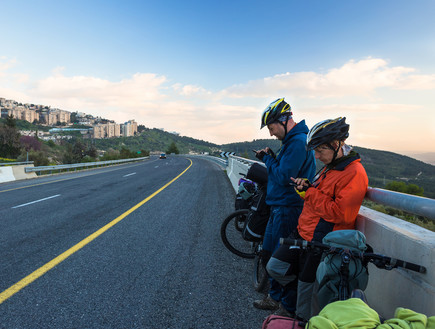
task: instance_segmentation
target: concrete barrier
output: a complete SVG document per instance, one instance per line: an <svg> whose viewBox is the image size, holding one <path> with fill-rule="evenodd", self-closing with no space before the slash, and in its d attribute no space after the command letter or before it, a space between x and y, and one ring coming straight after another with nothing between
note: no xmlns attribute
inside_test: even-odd
<svg viewBox="0 0 435 329"><path fill-rule="evenodd" d="M0 183L12 181L16 180L15 179L15 177L13 173L12 166L7 166L5 167L0 167Z"/></svg>
<svg viewBox="0 0 435 329"><path fill-rule="evenodd" d="M376 268L373 264L369 264L369 282L366 292L370 306L385 318L392 318L396 307L404 307L431 316L435 315L435 233L418 226L395 217L384 214L362 206L357 219L357 229L363 232L367 239L367 243L371 245L376 253L418 264L426 267L427 272L422 274L402 269L394 269L389 271ZM230 156L228 164L227 173L236 192L239 178L243 177L238 173L246 173L250 165L256 162L236 157Z"/></svg>
<svg viewBox="0 0 435 329"><path fill-rule="evenodd" d="M25 179L36 178L37 176L35 172L31 172L27 173L25 172L25 168L32 167L35 165L31 164L24 164L22 165L0 166L0 183L12 181Z"/></svg>
<svg viewBox="0 0 435 329"><path fill-rule="evenodd" d="M28 164L26 165L17 165L12 167L15 179L18 180L25 179L36 178L37 176L36 172L25 172L25 168L34 167L34 165L33 164L29 165Z"/></svg>
<svg viewBox="0 0 435 329"><path fill-rule="evenodd" d="M244 176L240 174L246 174L248 169L249 168L251 164L256 162L262 164L260 165L264 165L263 163L242 158L235 156L230 156L228 160L227 174L233 187L237 194L238 186L238 180Z"/></svg>
<svg viewBox="0 0 435 329"><path fill-rule="evenodd" d="M395 309L399 307L407 308L430 316L435 315L435 233L418 226L395 217L384 214L362 206L357 219L357 229L364 233L367 239L367 243L373 247L375 253L379 253L394 258L425 266L428 271L423 274L403 269L394 269L389 271L376 268L373 264L369 264L369 282L366 293L370 306L385 318L393 317Z"/></svg>

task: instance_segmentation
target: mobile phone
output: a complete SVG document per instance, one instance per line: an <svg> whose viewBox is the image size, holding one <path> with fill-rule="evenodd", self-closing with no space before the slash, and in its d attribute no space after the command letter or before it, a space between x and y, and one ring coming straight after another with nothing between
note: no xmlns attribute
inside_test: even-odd
<svg viewBox="0 0 435 329"><path fill-rule="evenodd" d="M252 150L253 152L258 153L258 151L253 149Z"/></svg>
<svg viewBox="0 0 435 329"><path fill-rule="evenodd" d="M289 185L292 186L297 186L299 185L293 182L289 182Z"/></svg>

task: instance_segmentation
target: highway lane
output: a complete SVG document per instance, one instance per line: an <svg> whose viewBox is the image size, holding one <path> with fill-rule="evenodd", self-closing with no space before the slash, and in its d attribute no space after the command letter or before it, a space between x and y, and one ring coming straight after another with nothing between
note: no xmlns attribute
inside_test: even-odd
<svg viewBox="0 0 435 329"><path fill-rule="evenodd" d="M205 160L179 156L161 160L156 159L133 164L10 184L0 184L0 293L67 250L76 245L153 194L193 164L183 175L105 232L73 253L52 269L23 288L0 304L0 328L250 328L259 328L267 312L252 309L252 300L260 297L251 287L252 261L240 259L224 249L219 236L219 227L222 220L233 208L234 193L223 171L215 164Z"/></svg>

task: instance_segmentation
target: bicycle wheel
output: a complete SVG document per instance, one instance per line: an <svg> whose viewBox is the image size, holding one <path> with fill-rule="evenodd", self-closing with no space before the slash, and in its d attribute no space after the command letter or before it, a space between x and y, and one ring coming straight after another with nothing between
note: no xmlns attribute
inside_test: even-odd
<svg viewBox="0 0 435 329"><path fill-rule="evenodd" d="M267 293L269 289L269 284L268 275L266 269L266 265L268 265L263 262L263 258L259 256L258 249L255 256L254 269L254 289L259 292ZM261 248L261 245L258 246Z"/></svg>
<svg viewBox="0 0 435 329"><path fill-rule="evenodd" d="M242 237L240 228L243 227L248 215L249 211L248 209L243 209L234 212L227 217L222 223L220 232L222 241L229 251L237 255L244 258L251 258L251 259L255 257L255 248L254 244L243 239Z"/></svg>

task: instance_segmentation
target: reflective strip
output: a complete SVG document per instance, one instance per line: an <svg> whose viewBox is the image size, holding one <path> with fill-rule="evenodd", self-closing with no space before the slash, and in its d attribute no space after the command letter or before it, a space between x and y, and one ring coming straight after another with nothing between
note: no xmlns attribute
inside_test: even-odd
<svg viewBox="0 0 435 329"><path fill-rule="evenodd" d="M259 235L255 233L251 230L249 228L249 224L248 226L247 224L246 229L248 232L248 233L257 238L262 238L263 236L264 235Z"/></svg>

